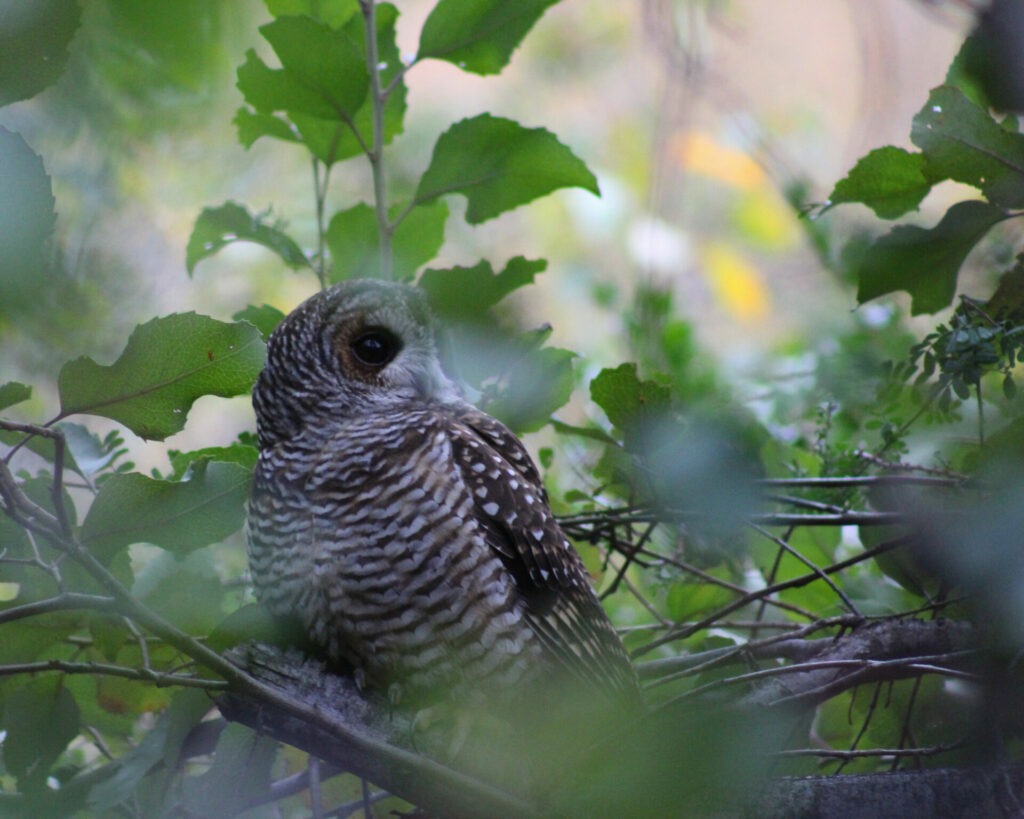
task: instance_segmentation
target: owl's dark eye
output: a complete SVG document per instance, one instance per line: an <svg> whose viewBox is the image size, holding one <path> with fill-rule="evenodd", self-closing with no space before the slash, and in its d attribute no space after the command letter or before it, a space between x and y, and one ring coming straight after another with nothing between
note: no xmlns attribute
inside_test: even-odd
<svg viewBox="0 0 1024 819"><path fill-rule="evenodd" d="M382 328L372 328L359 335L351 342L350 347L353 353L360 363L370 367L380 368L392 361L401 349L401 341L390 332Z"/></svg>

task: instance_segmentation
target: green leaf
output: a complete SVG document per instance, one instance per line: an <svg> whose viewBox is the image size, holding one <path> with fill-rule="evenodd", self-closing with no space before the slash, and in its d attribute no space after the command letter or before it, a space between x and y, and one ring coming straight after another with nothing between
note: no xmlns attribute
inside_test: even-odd
<svg viewBox="0 0 1024 819"><path fill-rule="evenodd" d="M341 122L315 117L297 112L289 112L289 116L300 136L301 141L312 154L328 166L364 152L364 143L359 141L348 124ZM360 134L371 132L363 129L362 124L358 127Z"/></svg>
<svg viewBox="0 0 1024 819"><path fill-rule="evenodd" d="M319 20L334 29L340 28L360 11L357 0L266 0L267 9L276 17L303 15Z"/></svg>
<svg viewBox="0 0 1024 819"><path fill-rule="evenodd" d="M40 158L19 135L0 127L0 251L0 318L13 315L21 308L33 305L38 299L39 275L48 268L45 248L56 222L51 181Z"/></svg>
<svg viewBox="0 0 1024 819"><path fill-rule="evenodd" d="M240 444L232 444L228 446L220 446L208 447L186 452L170 450L169 455L172 468L172 480L180 480L192 464L198 461L213 461L239 464L251 472L255 467L258 457L258 451L256 447Z"/></svg>
<svg viewBox="0 0 1024 819"><path fill-rule="evenodd" d="M11 381L0 386L0 411L27 400L31 397L32 389L23 383Z"/></svg>
<svg viewBox="0 0 1024 819"><path fill-rule="evenodd" d="M853 202L860 202L871 208L880 218L894 219L911 210L916 210L931 188L931 184L925 176L925 156L892 146L887 146L872 151L860 160L844 179L837 183L829 198L831 205Z"/></svg>
<svg viewBox="0 0 1024 819"><path fill-rule="evenodd" d="M261 112L285 111L307 148L319 159L328 165L363 153L366 145L357 135L370 135L373 128L372 101L367 97L353 115L341 117L334 111L326 112L318 106L292 104L296 91L288 86L287 78L276 74L252 54L238 71L240 89L248 88L252 97L246 99ZM398 15L397 9L391 3L379 3L376 10L378 57L383 68L380 73L383 87L389 86L404 68L396 42L395 27ZM398 78L385 104L383 122L385 146L403 130L407 91L404 81ZM294 130L287 125L287 136L278 123L236 116L240 140L247 148L257 138L263 135L295 140ZM345 23L339 36L344 36L358 48L361 60L365 60L364 22L361 15L354 15Z"/></svg>
<svg viewBox="0 0 1024 819"><path fill-rule="evenodd" d="M236 463L195 461L189 479L180 482L154 479L138 473L116 474L105 481L91 506L81 529L81 539L96 559L106 563L123 548L134 543L149 543L181 555L223 540L241 527L252 474L251 469Z"/></svg>
<svg viewBox="0 0 1024 819"><path fill-rule="evenodd" d="M467 71L482 75L499 73L510 61L512 53L546 9L559 0L518 0L512 3L505 0L440 0L428 17L421 32L418 59L434 58L447 61Z"/></svg>
<svg viewBox="0 0 1024 819"><path fill-rule="evenodd" d="M510 260L499 274L495 274L489 262L483 260L473 267L457 267L446 269L426 269L417 283L427 293L436 312L446 320L479 320L492 307L511 292L533 282L537 274L543 271L547 265L546 259L528 260L524 257L518 256Z"/></svg>
<svg viewBox="0 0 1024 819"><path fill-rule="evenodd" d="M1004 320L1011 317L1017 318L1024 315L1024 254L1019 254L1013 267L1002 274L994 291L984 306L984 310L988 315L997 320Z"/></svg>
<svg viewBox="0 0 1024 819"><path fill-rule="evenodd" d="M728 589L715 584L693 582L695 583L675 583L669 589L666 602L669 617L677 623L708 614L726 605L735 599L735 594Z"/></svg>
<svg viewBox="0 0 1024 819"><path fill-rule="evenodd" d="M579 159L550 132L542 128L528 129L511 120L484 114L457 123L437 139L430 164L420 181L415 198L421 204L444 194L459 193L467 198L466 220L471 224L478 224L563 187L580 187L599 195L597 180L583 162Z"/></svg>
<svg viewBox="0 0 1024 819"><path fill-rule="evenodd" d="M444 242L445 228L449 213L448 204L442 201L437 201L431 204L415 206L398 225L395 231L392 244L393 260L393 278L400 281L411 279L417 270L436 256ZM395 206L389 214L389 218L395 219L401 211L401 206Z"/></svg>
<svg viewBox="0 0 1024 819"><path fill-rule="evenodd" d="M263 115L270 115L277 111L303 112L327 119L340 121L339 111L315 91L306 87L296 78L291 76L283 69L272 69L257 56L255 50L249 49L245 55L245 60L236 71L238 89L242 92L245 101Z"/></svg>
<svg viewBox="0 0 1024 819"><path fill-rule="evenodd" d="M860 303L897 290L906 290L912 296L912 314L933 313L948 306L954 297L959 269L969 252L991 227L1009 217L1003 210L980 201L960 202L950 208L936 227L929 229L901 224L876 241L856 258L846 260L859 283L857 297Z"/></svg>
<svg viewBox="0 0 1024 819"><path fill-rule="evenodd" d="M561 434L584 438L602 443L615 445L617 442L603 430L596 426L590 427L583 427L571 425L561 421L553 420L551 425L555 431Z"/></svg>
<svg viewBox="0 0 1024 819"><path fill-rule="evenodd" d="M984 42L975 32L965 40L947 70L944 85L957 87L974 103L984 109L991 107L980 73L984 73L984 69L989 62Z"/></svg>
<svg viewBox="0 0 1024 819"><path fill-rule="evenodd" d="M1013 0L993 0L978 17L978 22L970 36L965 41L950 67L945 84L958 86L974 102L983 108L1001 111L1018 112L1024 110L1024 87L1020 81L1023 71L1021 48L1024 27L1021 7Z"/></svg>
<svg viewBox="0 0 1024 819"><path fill-rule="evenodd" d="M127 799L135 792L135 788L153 768L161 764L170 774L176 770L181 749L190 731L210 709L210 701L207 692L197 689L182 689L175 694L169 707L157 720L155 727L147 733L137 745L121 757L116 771L112 777L95 785L89 793L89 804L97 816L110 814L112 808Z"/></svg>
<svg viewBox="0 0 1024 819"><path fill-rule="evenodd" d="M246 321L254 325L259 330L264 342L268 339L270 334L285 317L283 312L267 304L259 306L251 305L235 313L232 317L234 321Z"/></svg>
<svg viewBox="0 0 1024 819"><path fill-rule="evenodd" d="M49 676L31 681L8 697L4 703L3 724L6 735L3 744L3 760L7 769L18 778L20 787L24 790L27 782L41 783L47 776L52 765L79 731L79 710L72 694L61 685L59 676Z"/></svg>
<svg viewBox="0 0 1024 819"><path fill-rule="evenodd" d="M626 430L638 422L643 422L654 417L659 417L670 407L670 390L652 381L642 381L638 378L636 363L624 363L613 369L603 369L590 383L590 398L602 408L612 424L620 430Z"/></svg>
<svg viewBox="0 0 1024 819"><path fill-rule="evenodd" d="M882 573L913 594L927 599L938 592L940 584L934 572L929 571L915 558L910 548L897 548L875 556L874 561ZM898 537L903 533L899 527L887 526L874 527L862 526L858 530L860 539L865 549L871 549L887 541Z"/></svg>
<svg viewBox="0 0 1024 819"><path fill-rule="evenodd" d="M517 360L504 375L505 381L497 396L484 407L488 413L498 418L515 431L521 433L534 431L544 426L550 419L551 414L566 404L570 399L575 383L572 361L577 355L567 350L549 347L531 351Z"/></svg>
<svg viewBox="0 0 1024 819"><path fill-rule="evenodd" d="M64 467L71 470L84 477L88 477L100 471L126 452L123 448L123 440L116 431L112 431L102 440L83 425L62 420L53 426L65 435ZM27 438L26 448L49 463L53 463L56 453L55 440L39 435ZM23 433L0 431L0 442L14 445L26 439ZM69 509L73 509L73 504L69 502ZM44 493L44 497L48 498L48 493Z"/></svg>
<svg viewBox="0 0 1024 819"><path fill-rule="evenodd" d="M117 455L116 447L106 447L98 436L90 432L84 425L65 421L57 425L65 437L66 447L73 457L73 469L83 475L88 476L94 475L108 465Z"/></svg>
<svg viewBox="0 0 1024 819"><path fill-rule="evenodd" d="M136 327L120 357L112 366L102 366L85 356L65 364L58 377L62 417L77 413L100 415L118 421L143 438L161 440L183 428L189 410L196 399L207 394L227 397L249 393L265 359L265 345L257 329L246 322L229 324L190 312L154 319Z"/></svg>
<svg viewBox="0 0 1024 819"><path fill-rule="evenodd" d="M64 70L68 57L68 47L80 23L81 9L77 0L35 0L35 2L13 4L5 9L0 19L0 106L30 98L55 82Z"/></svg>
<svg viewBox="0 0 1024 819"><path fill-rule="evenodd" d="M233 202L227 202L218 208L204 208L195 223L186 249L186 269L191 276L198 262L213 255L226 245L238 241L250 241L261 245L274 252L292 269L308 268L310 263L296 242L278 227L266 224L260 215L252 216L245 207Z"/></svg>
<svg viewBox="0 0 1024 819"><path fill-rule="evenodd" d="M347 209L335 213L326 229L325 238L332 260L332 281L363 277L372 278L379 275L379 234L375 211L370 205L361 202Z"/></svg>
<svg viewBox="0 0 1024 819"><path fill-rule="evenodd" d="M303 629L300 624L273 617L265 607L259 604L254 603L245 605L234 611L220 622L209 634L206 641L207 645L216 651L221 652L235 645L253 640L286 647L299 644L306 638L300 633L292 633Z"/></svg>
<svg viewBox="0 0 1024 819"><path fill-rule="evenodd" d="M192 553L184 562L167 552L161 553L147 563L138 576L132 592L141 602L185 632L196 634L206 634L218 624L223 616L224 588L213 564L209 550Z"/></svg>
<svg viewBox="0 0 1024 819"><path fill-rule="evenodd" d="M1005 130L983 109L971 102L959 88L943 86L932 91L926 104L914 118L911 139L925 154L928 163L927 174L932 181L950 179L974 186L993 204L1006 208L1024 208L1024 135Z"/></svg>
<svg viewBox="0 0 1024 819"><path fill-rule="evenodd" d="M380 276L380 249L379 233L375 211L364 202L334 214L326 232L326 239L332 258L332 282L359 277L375 278ZM435 256L443 244L448 208L443 201L431 205L417 206L398 224L392 239L393 265L393 278L400 280L410 279L417 269ZM394 206L388 216L393 221L402 210L402 206Z"/></svg>
<svg viewBox="0 0 1024 819"><path fill-rule="evenodd" d="M273 740L239 724L229 724L220 735L213 762L208 771L197 777L185 777L183 784L184 814L198 816L230 816L236 813L239 806L262 800L269 795L272 766L278 745Z"/></svg>
<svg viewBox="0 0 1024 819"><path fill-rule="evenodd" d="M237 128L239 142L248 150L257 139L263 136L268 136L286 141L299 142L300 137L289 123L277 116L252 111L242 106L237 111L233 121Z"/></svg>
<svg viewBox="0 0 1024 819"><path fill-rule="evenodd" d="M277 19L261 27L260 31L270 44L282 65L282 69L269 69L251 49L246 53L246 62L238 69L238 86L248 103L261 113L269 114L275 111L295 111L326 119L342 121L353 116L366 98L369 81L364 59L365 48L356 29L348 26L338 32L326 24L304 16L289 16Z"/></svg>
<svg viewBox="0 0 1024 819"><path fill-rule="evenodd" d="M407 86L399 76L405 68L396 40L396 25L399 14L397 8L390 3L378 3L376 10L377 38L381 85L385 88L396 82L385 103L383 114L383 144L387 145L403 131L406 106ZM357 140L351 129L345 128L339 135L331 133L333 161L363 153L364 146ZM373 111L372 100L367 99L354 117L354 131L367 136L373 132ZM365 41L363 22L360 15L347 24L346 29L359 38L362 49ZM305 138L308 133L308 123L306 127L297 118L296 123Z"/></svg>

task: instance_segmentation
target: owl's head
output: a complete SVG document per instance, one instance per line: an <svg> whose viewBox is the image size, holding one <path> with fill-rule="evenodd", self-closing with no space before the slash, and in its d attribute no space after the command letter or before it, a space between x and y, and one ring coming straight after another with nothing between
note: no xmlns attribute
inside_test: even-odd
<svg viewBox="0 0 1024 819"><path fill-rule="evenodd" d="M437 351L435 321L424 294L416 287L378 280L356 279L340 283L309 298L284 319L268 339L267 362L254 388L254 399L261 449L298 433L308 424L375 411L412 402L452 403L460 399L458 390L442 370Z"/></svg>

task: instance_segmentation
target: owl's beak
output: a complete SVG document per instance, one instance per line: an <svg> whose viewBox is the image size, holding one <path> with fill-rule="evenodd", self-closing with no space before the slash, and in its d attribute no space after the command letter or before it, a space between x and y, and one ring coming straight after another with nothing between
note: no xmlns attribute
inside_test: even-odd
<svg viewBox="0 0 1024 819"><path fill-rule="evenodd" d="M413 375L413 385L415 390L424 401L447 403L459 400L460 396L454 385L441 368L437 361L432 361L429 366L417 371Z"/></svg>
<svg viewBox="0 0 1024 819"><path fill-rule="evenodd" d="M430 369L414 373L413 378L413 385L420 398L426 401L432 400L436 391L434 381L434 375Z"/></svg>

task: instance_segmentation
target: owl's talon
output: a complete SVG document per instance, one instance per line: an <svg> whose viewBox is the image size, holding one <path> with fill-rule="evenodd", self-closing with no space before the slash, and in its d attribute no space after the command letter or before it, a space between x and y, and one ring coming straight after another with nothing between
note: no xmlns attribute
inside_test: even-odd
<svg viewBox="0 0 1024 819"><path fill-rule="evenodd" d="M387 694L389 703L394 707L396 707L400 704L402 695L402 688L400 684L396 682L392 682L388 687Z"/></svg>
<svg viewBox="0 0 1024 819"><path fill-rule="evenodd" d="M436 706L423 708L418 710L414 716L410 728L410 732L425 732L439 722L441 718L439 714Z"/></svg>
<svg viewBox="0 0 1024 819"><path fill-rule="evenodd" d="M360 667L355 669L353 675L354 680L357 690L360 694L364 694L366 690L366 678L364 669Z"/></svg>
<svg viewBox="0 0 1024 819"><path fill-rule="evenodd" d="M417 710L409 727L409 737L410 747L415 751L420 752L416 740L417 734L423 733L424 734L439 723L446 717L439 706L430 706Z"/></svg>

